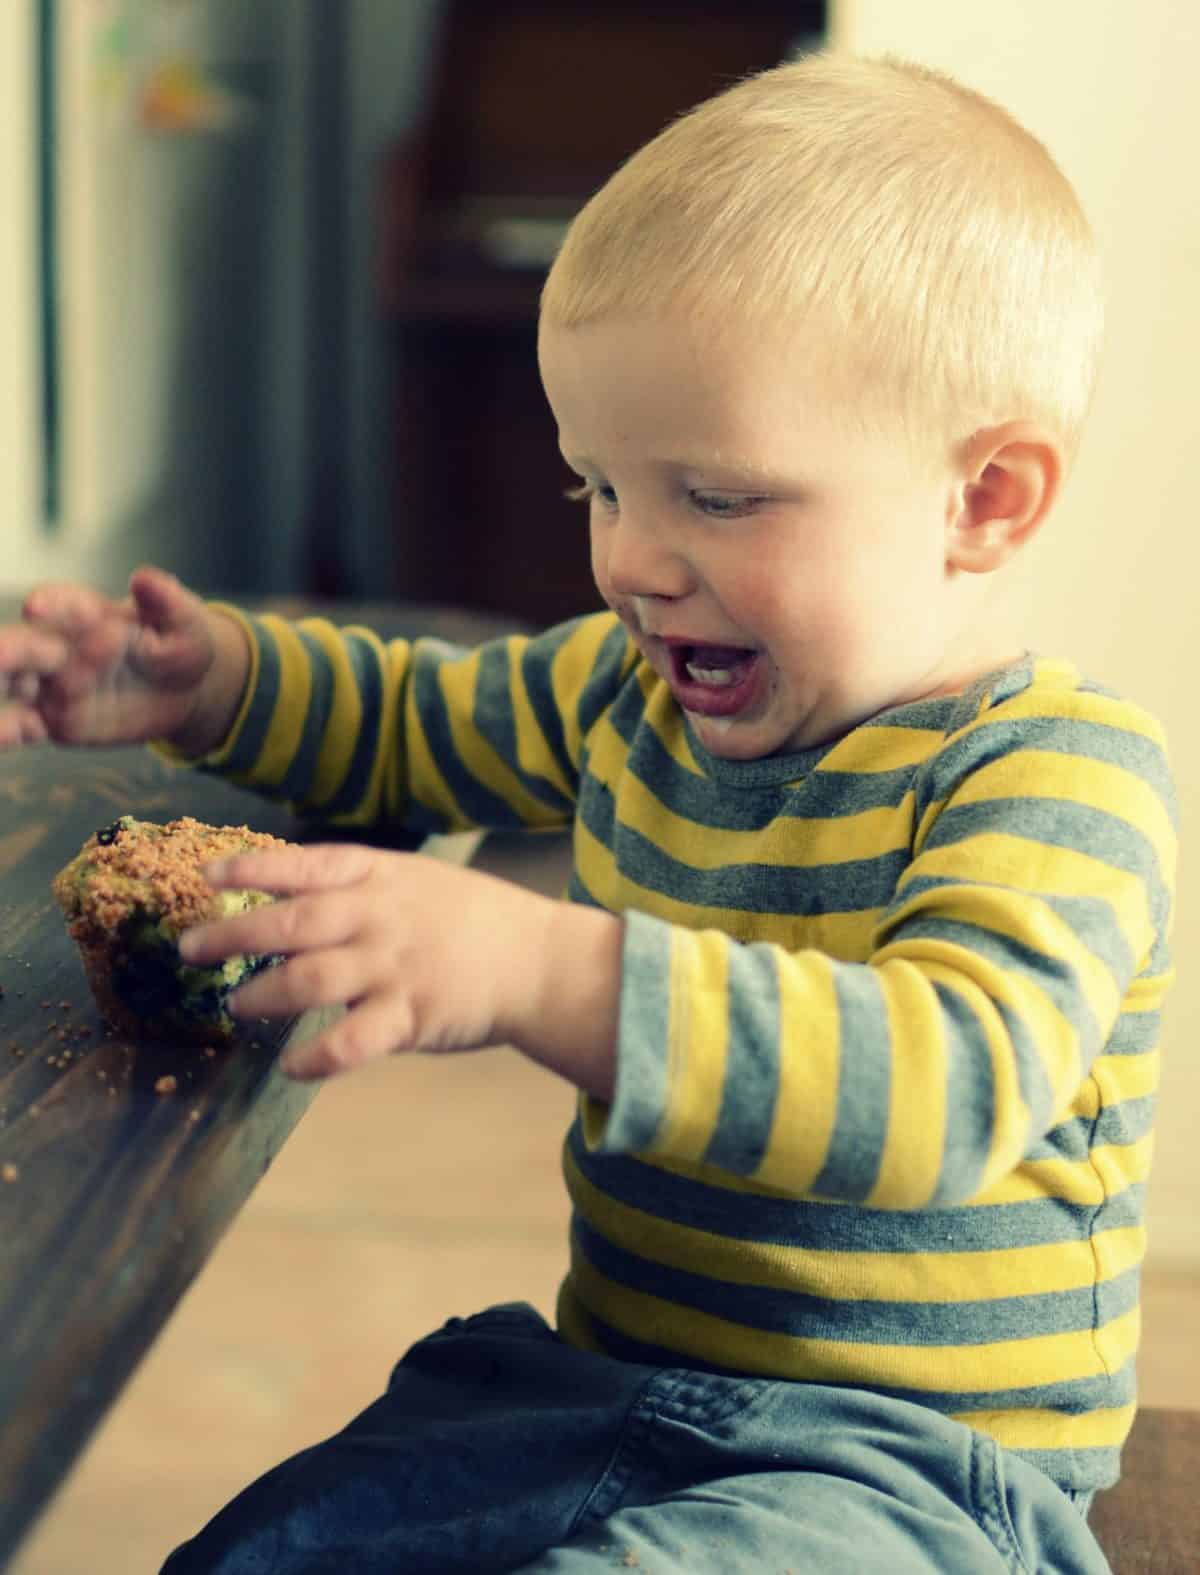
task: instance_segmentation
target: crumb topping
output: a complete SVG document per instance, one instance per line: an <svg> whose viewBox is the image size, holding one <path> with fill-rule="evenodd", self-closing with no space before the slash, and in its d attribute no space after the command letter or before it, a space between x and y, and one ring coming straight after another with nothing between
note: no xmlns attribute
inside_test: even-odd
<svg viewBox="0 0 1200 1575"><path fill-rule="evenodd" d="M215 827L185 816L162 825L126 817L90 837L74 860L53 881L53 890L68 920L69 932L77 942L110 934L137 909L153 914L177 932L220 914L218 895L201 876L201 867L213 859L247 851L287 846L283 839L245 827Z"/></svg>

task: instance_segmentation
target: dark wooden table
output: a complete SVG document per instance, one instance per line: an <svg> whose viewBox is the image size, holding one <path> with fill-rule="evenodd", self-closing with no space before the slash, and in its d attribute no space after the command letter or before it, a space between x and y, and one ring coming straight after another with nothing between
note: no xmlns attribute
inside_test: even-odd
<svg viewBox="0 0 1200 1575"><path fill-rule="evenodd" d="M75 950L50 891L50 880L93 830L124 813L163 821L182 814L303 839L320 829L300 826L286 811L225 783L169 767L145 750L65 750L44 746L0 755L0 1281L0 1569L5 1565L310 1102L314 1088L289 1082L275 1070L276 1053L292 1034L313 1031L314 1020L244 1029L233 1046L214 1055L170 1045L136 1045L106 1030L92 1003ZM355 606L330 609L342 621L368 622L385 635L426 633L470 645L513 624L446 610ZM16 616L17 601L0 597L0 623ZM290 614L302 604L274 603Z"/></svg>

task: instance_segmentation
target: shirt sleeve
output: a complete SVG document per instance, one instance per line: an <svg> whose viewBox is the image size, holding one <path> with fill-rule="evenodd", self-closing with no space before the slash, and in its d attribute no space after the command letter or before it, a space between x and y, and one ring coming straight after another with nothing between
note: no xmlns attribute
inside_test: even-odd
<svg viewBox="0 0 1200 1575"><path fill-rule="evenodd" d="M581 749L588 724L628 674L634 653L615 618L603 613L577 619L535 638L513 636L466 650L433 639L384 641L366 627L339 628L318 617L294 623L272 615L254 617L228 607L246 631L252 654L247 691L228 738L207 757L187 762L228 778L331 824L355 827L389 824L423 832L473 828L556 827L570 822L578 789Z"/></svg>
<svg viewBox="0 0 1200 1575"><path fill-rule="evenodd" d="M1160 732L1151 718L1112 697L1074 689L1037 702L1018 694L951 737L916 781L912 857L875 929L870 958L860 963L683 928L643 914L627 914L616 1089L613 1106L587 1105L584 1127L590 1146L719 1169L786 1192L904 1210L964 1202L1013 1170L1027 1150L1071 1109L1125 1008L1155 1009L1171 978L1168 948L1175 870L1175 802Z"/></svg>

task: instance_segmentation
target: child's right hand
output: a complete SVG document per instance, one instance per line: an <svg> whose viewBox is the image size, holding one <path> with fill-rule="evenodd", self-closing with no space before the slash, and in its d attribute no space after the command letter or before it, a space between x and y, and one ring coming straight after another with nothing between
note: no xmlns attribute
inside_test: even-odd
<svg viewBox="0 0 1200 1575"><path fill-rule="evenodd" d="M233 719L247 675L248 657L244 635L234 621L211 609L170 574L146 566L131 576L129 597L119 602L87 586L51 583L35 588L25 600L21 622L0 628L0 749L46 740L75 745L113 745L166 737L188 752L199 754L219 743Z"/></svg>

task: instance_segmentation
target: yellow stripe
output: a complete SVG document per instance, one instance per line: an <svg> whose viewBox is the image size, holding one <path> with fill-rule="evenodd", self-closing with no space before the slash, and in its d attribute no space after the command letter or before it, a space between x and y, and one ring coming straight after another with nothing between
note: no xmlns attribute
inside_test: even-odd
<svg viewBox="0 0 1200 1575"><path fill-rule="evenodd" d="M1168 880L1176 862L1177 838L1166 805L1149 783L1123 767L1085 757L1030 747L1007 754L975 771L953 794L953 806L985 802L1004 797L1062 799L1117 815L1146 836L1157 853L1163 875ZM946 806L938 803L923 820L923 827Z"/></svg>
<svg viewBox="0 0 1200 1575"><path fill-rule="evenodd" d="M695 776L704 775L688 740L683 716L668 687L647 664L643 664L638 674L645 703L644 720L653 730L669 757L683 770Z"/></svg>
<svg viewBox="0 0 1200 1575"><path fill-rule="evenodd" d="M707 870L760 863L776 867L803 869L881 857L909 847L911 816L907 800L897 808L871 809L833 821L823 818L777 817L760 830L705 828L700 836L695 822L672 810L632 773L624 771L625 744L610 726L597 741L590 766L615 793L617 818L678 861L684 849L688 868Z"/></svg>
<svg viewBox="0 0 1200 1575"><path fill-rule="evenodd" d="M460 763L476 782L504 801L523 824L529 827L544 827L564 823L564 812L554 809L534 796L508 764L501 758L474 725L475 699L483 653L477 650L462 660L444 664L439 670L438 679L445 701L452 743Z"/></svg>
<svg viewBox="0 0 1200 1575"><path fill-rule="evenodd" d="M276 641L280 662L280 681L276 701L259 756L253 767L255 777L273 784L281 783L300 746L311 689L311 675L307 654L296 629L281 618L270 616L264 619Z"/></svg>
<svg viewBox="0 0 1200 1575"><path fill-rule="evenodd" d="M865 960L869 956L871 939L882 910L812 916L767 914L746 910L695 904L640 884L618 870L612 850L598 840L582 822L576 820L574 842L576 865L582 882L598 903L619 914L630 907L689 929L718 928L737 940L773 941L790 952L813 948L844 961Z"/></svg>
<svg viewBox="0 0 1200 1575"><path fill-rule="evenodd" d="M450 830L460 830L472 825L443 776L426 738L415 694L415 686L410 683L405 704L405 731L410 792L413 799L445 819Z"/></svg>
<svg viewBox="0 0 1200 1575"><path fill-rule="evenodd" d="M1052 1159L1024 1162L1009 1174L1000 1178L969 1200L971 1207L1035 1201L1047 1198L1056 1198L1068 1203L1098 1206L1121 1192L1127 1184L1147 1180L1152 1156L1152 1133L1128 1145L1099 1145L1093 1148L1087 1158L1079 1161ZM1122 1176L1122 1183L1109 1189L1105 1186L1101 1171Z"/></svg>
<svg viewBox="0 0 1200 1575"><path fill-rule="evenodd" d="M953 1418L994 1439L1005 1448L1017 1450L1070 1450L1120 1447L1128 1435L1136 1413L1136 1402L1125 1406L1098 1409L1077 1414L1035 1408L1007 1411L983 1411L954 1413Z"/></svg>
<svg viewBox="0 0 1200 1575"><path fill-rule="evenodd" d="M940 983L964 1002L983 1031L989 1051L991 1079L992 1127L982 1184L985 1188L993 1177L1007 1173L1019 1159L1028 1141L1030 1112L1022 1094L1016 1056L1007 1029L992 996L999 993L1000 999L1024 997L1021 1014L1028 1022L1032 1014L1028 1002L1036 1002L1060 1027L1061 1060L1070 1057L1072 1068L1079 1062L1074 1030L1034 985L1022 987L1018 976L1006 976L1007 982L998 992L966 975L958 964L944 965L925 955L920 969L930 985ZM1051 1058L1056 1039L1034 1032L1056 1087L1063 1087L1070 1073L1056 1071ZM910 1046L919 1065L925 1050L919 1037ZM908 1058L896 1075L901 1082L910 1076ZM890 988L893 962L885 964ZM987 964L976 970L983 973Z"/></svg>
<svg viewBox="0 0 1200 1575"><path fill-rule="evenodd" d="M876 966L890 965L893 960L917 965L930 980L941 982L964 993L973 985L992 1000L1008 1007L1024 1023L1033 1042L1040 1047L1043 1066L1060 1102L1054 1116L1062 1115L1082 1076L1078 1033L1074 1025L1030 978L1004 969L985 958L953 943L919 938L883 947L876 955ZM1020 1120L1021 1111L1010 1046L1004 1054L993 1059L993 1069L1002 1081L995 1100L998 1115L1001 1109L1001 1094L1007 1093L1012 1119ZM1002 1134L1007 1142L1014 1137L1015 1127ZM1110 1017L1100 1018L1102 1029L1108 1029Z"/></svg>
<svg viewBox="0 0 1200 1575"><path fill-rule="evenodd" d="M1176 971L1173 967L1160 974L1145 974L1131 981L1126 994L1125 1007L1127 1011L1147 1013L1158 1011L1166 993L1175 979Z"/></svg>
<svg viewBox="0 0 1200 1575"><path fill-rule="evenodd" d="M836 1122L838 1074L841 1051L839 1010L834 987L834 963L816 951L803 954L804 968L777 965L780 1035L779 1079L769 1139L752 1181L772 1188L798 1193L810 1187L825 1163Z"/></svg>
<svg viewBox="0 0 1200 1575"><path fill-rule="evenodd" d="M962 879L968 864L971 881L1015 889L1023 903L1032 898L1078 897L1107 900L1132 955L1136 973L1148 957L1156 941L1156 926L1150 912L1148 891L1143 879L1104 861L1073 849L1054 847L1010 833L981 833L966 841L922 853L918 869L920 876L934 875ZM959 894L951 892L951 903Z"/></svg>
<svg viewBox="0 0 1200 1575"><path fill-rule="evenodd" d="M510 690L516 731L518 764L528 775L543 779L570 801L574 801L577 792L575 784L569 780L553 750L549 747L529 695L520 653L524 646L509 642ZM565 815L542 805L541 814L554 816L556 823L563 823Z"/></svg>
<svg viewBox="0 0 1200 1575"><path fill-rule="evenodd" d="M1134 1353L1138 1335L1137 1308L1113 1321L1106 1329L1112 1353L1107 1364L1099 1354L1093 1329L973 1345L908 1346L790 1336L749 1327L619 1285L598 1272L574 1247L571 1272L574 1286L585 1307L610 1326L635 1340L662 1346L688 1358L750 1374L874 1386L898 1386L920 1391L976 1392L1066 1383L1086 1378L1103 1377Z"/></svg>
<svg viewBox="0 0 1200 1575"><path fill-rule="evenodd" d="M568 1153L564 1155L564 1172L570 1197L584 1219L614 1246L651 1262L724 1283L803 1293L832 1302L911 1302L933 1305L1027 1296L1033 1286L1039 1294L1088 1288L1126 1272L1144 1257L1145 1230L1137 1225L1102 1232L1091 1239L979 1251L920 1253L855 1252L790 1247L776 1243L746 1241L671 1222L610 1197L587 1180ZM718 1186L721 1178L712 1172L709 1185Z"/></svg>
<svg viewBox="0 0 1200 1575"><path fill-rule="evenodd" d="M556 1311L556 1328L560 1336L571 1346L597 1354L607 1354L602 1343L593 1333L590 1318L574 1293L570 1279L565 1277L559 1288Z"/></svg>
<svg viewBox="0 0 1200 1575"><path fill-rule="evenodd" d="M1107 966L1079 940L1069 925L1049 906L1028 898L1024 892L993 886L969 886L920 892L903 902L888 920L888 935L914 915L953 919L1010 938L1050 959L1066 961L1077 979L1090 1009L1105 1037L1119 1013L1121 1001L1118 986ZM995 997L1015 1005L1018 998L1041 1020L1040 1027L1050 1029L1062 1016L1029 976L1003 968L971 949L950 941L930 940L905 941L902 935L893 945L883 945L873 959L878 963L890 956L929 959L966 972ZM948 868L938 856L924 855L920 872L940 874ZM955 874L962 861L961 853L948 872Z"/></svg>
<svg viewBox="0 0 1200 1575"><path fill-rule="evenodd" d="M728 939L721 934L678 931L672 937L669 985L669 1011L665 1107L654 1148L685 1158L701 1160L718 1122L724 1085L727 1055L728 1003L726 983Z"/></svg>
<svg viewBox="0 0 1200 1575"><path fill-rule="evenodd" d="M1102 1107L1109 1107L1127 1100L1147 1097L1157 1091L1160 1078L1161 1053L1157 1048L1136 1054L1104 1055L1097 1058L1090 1069L1100 1094Z"/></svg>
<svg viewBox="0 0 1200 1575"><path fill-rule="evenodd" d="M942 731L885 725L856 728L830 750L817 769L818 773L834 771L870 776L920 764L945 745L945 735Z"/></svg>
<svg viewBox="0 0 1200 1575"><path fill-rule="evenodd" d="M866 1203L874 1207L920 1208L931 1200L940 1178L945 1143L947 1066L945 1024L940 1002L929 982L916 967L896 962L877 970L883 993L893 1055L886 1134L877 1177ZM977 1001L971 1002L991 1041L1004 1031L990 1002L985 1012ZM996 1100L998 1116L1003 1108L1003 1095Z"/></svg>
<svg viewBox="0 0 1200 1575"><path fill-rule="evenodd" d="M320 743L310 798L314 806L322 806L334 798L350 769L362 719L362 699L343 636L325 619L311 618L302 621L300 627L319 644L329 664L333 679L330 713Z"/></svg>
<svg viewBox="0 0 1200 1575"><path fill-rule="evenodd" d="M601 613L583 620L556 652L551 665L550 678L555 707L562 719L565 745L570 758L578 768L582 754L583 738L578 712L579 705L588 692L588 681L595 668L599 653L606 639L618 623L613 614ZM636 653L630 644L627 665L631 665Z"/></svg>
<svg viewBox="0 0 1200 1575"><path fill-rule="evenodd" d="M1165 732L1157 720L1134 703L1116 696L1107 696L1095 692L1083 693L1076 688L1081 676L1073 664L1040 658L1035 667L1037 682L1002 703L994 714L1005 720L1027 717L1053 719L1057 717L1088 722L1144 737L1161 749L1165 749ZM1051 696L1041 681L1043 675L1058 680L1065 678L1070 685L1070 691Z"/></svg>

